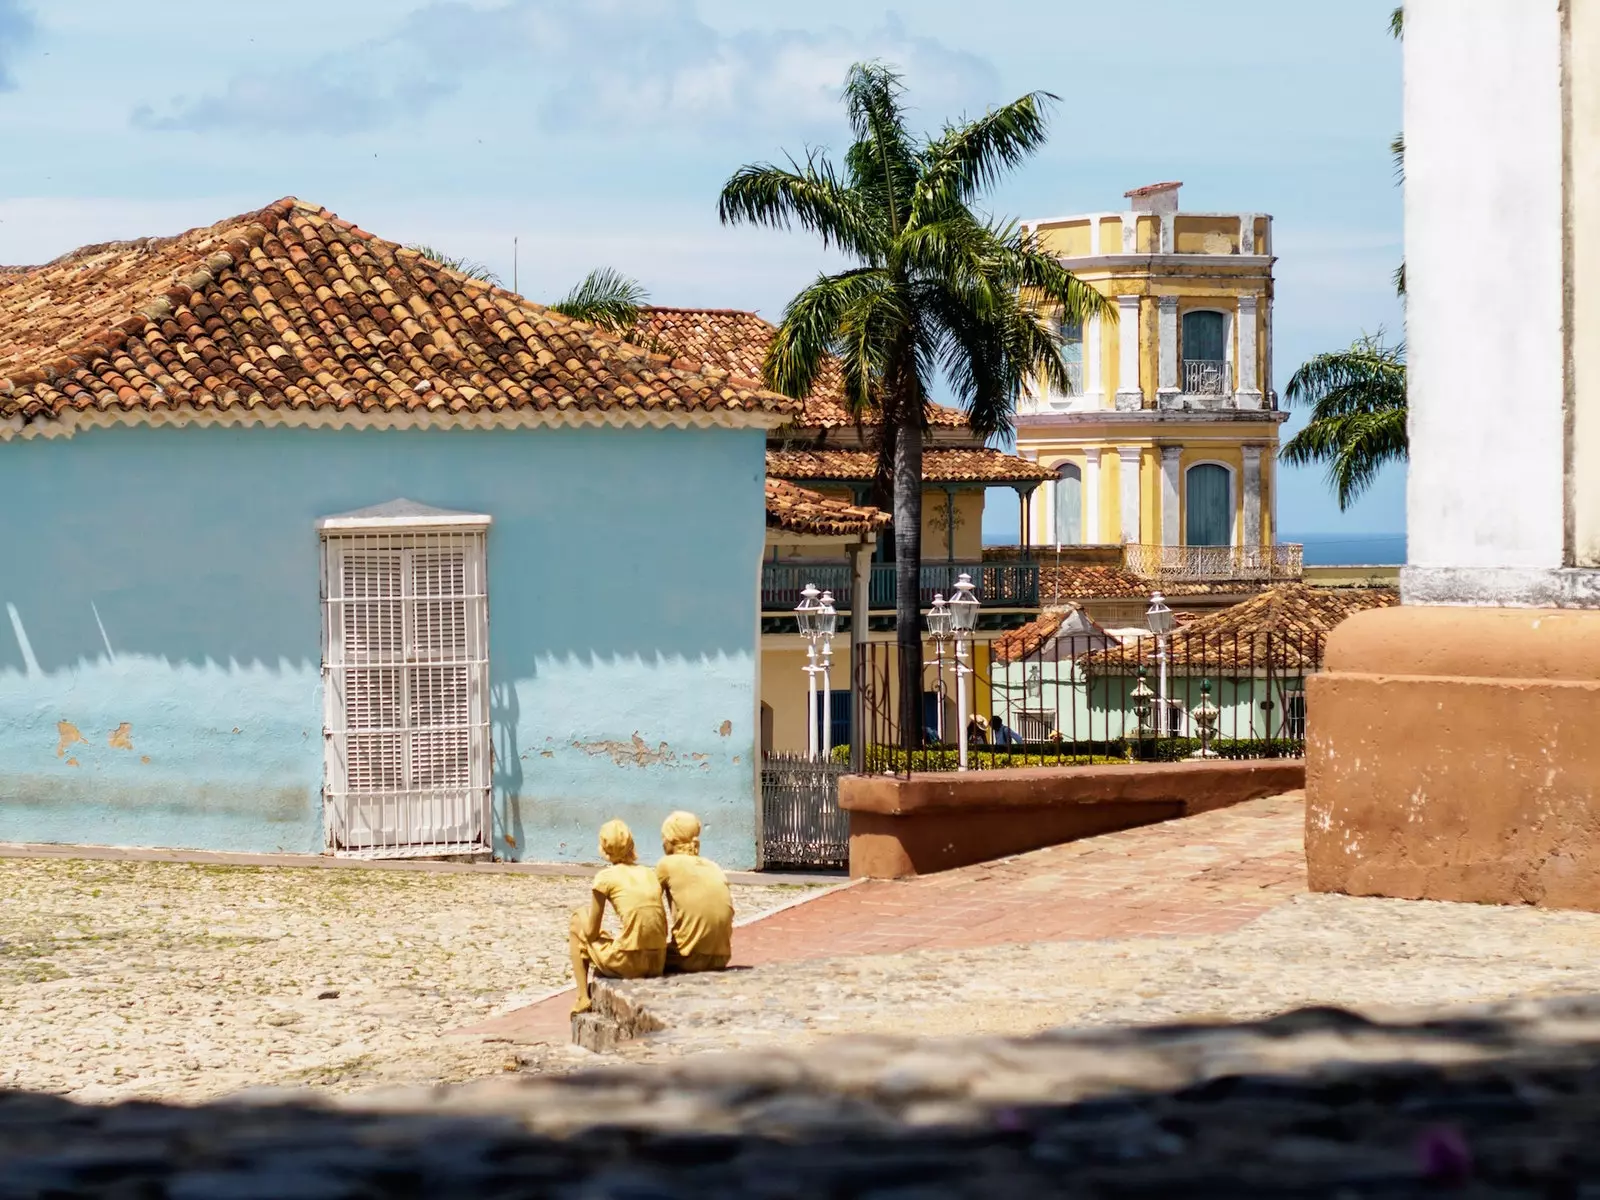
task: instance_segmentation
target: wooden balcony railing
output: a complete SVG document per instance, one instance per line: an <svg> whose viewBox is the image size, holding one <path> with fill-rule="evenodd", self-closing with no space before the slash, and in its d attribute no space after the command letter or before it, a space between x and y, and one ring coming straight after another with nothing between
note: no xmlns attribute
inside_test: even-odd
<svg viewBox="0 0 1600 1200"><path fill-rule="evenodd" d="M1280 544L1269 546L1173 546L1128 543L1124 548L1124 566L1132 572L1154 581L1273 582L1299 580L1303 574L1303 546L1299 544Z"/></svg>
<svg viewBox="0 0 1600 1200"><path fill-rule="evenodd" d="M1039 601L1039 564L1031 561L990 561L982 562L925 562L921 568L919 607L928 608L937 592L949 597L962 572L971 576L981 603L988 608L1037 608ZM832 593L837 608L843 613L853 605L853 580L848 562L768 562L763 564L762 607L767 612L792 610L801 602L801 590L809 583ZM873 563L869 583L869 608L891 612L897 605L896 565Z"/></svg>

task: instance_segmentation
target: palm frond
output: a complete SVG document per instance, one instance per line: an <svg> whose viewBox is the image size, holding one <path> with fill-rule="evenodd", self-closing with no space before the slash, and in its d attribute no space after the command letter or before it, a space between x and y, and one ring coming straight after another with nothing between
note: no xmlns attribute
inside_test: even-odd
<svg viewBox="0 0 1600 1200"><path fill-rule="evenodd" d="M747 223L785 230L795 223L820 237L825 248L836 246L867 258L879 249L877 233L860 196L841 185L831 164L813 151L802 166L791 158L787 169L770 163L744 165L724 185L718 203L719 219L725 224Z"/></svg>
<svg viewBox="0 0 1600 1200"><path fill-rule="evenodd" d="M861 359L841 352L847 313L866 296L883 288L881 272L873 268L861 268L832 275L822 274L787 304L764 360L763 373L765 385L785 395L803 399L810 394L829 357L838 355L845 372L847 403L858 414L871 404L874 367L881 375L882 362L861 363L863 370L853 375L851 370Z"/></svg>
<svg viewBox="0 0 1600 1200"><path fill-rule="evenodd" d="M1285 390L1288 403L1308 405L1311 411L1307 425L1283 445L1280 458L1291 465L1327 464L1329 482L1343 511L1365 490L1386 463L1404 460L1408 455L1405 345L1386 346L1380 334L1358 339L1349 349L1317 355L1297 369Z"/></svg>
<svg viewBox="0 0 1600 1200"><path fill-rule="evenodd" d="M965 201L981 189L995 184L1045 144L1047 136L1049 106L1060 99L1052 93L1035 91L962 125L947 125L940 137L929 145L925 153L927 164L916 195L916 208L940 211L949 201Z"/></svg>
<svg viewBox="0 0 1600 1200"><path fill-rule="evenodd" d="M498 285L500 281L499 277L485 265L467 258L449 255L431 246L424 244L412 244L407 247L435 264L465 276Z"/></svg>
<svg viewBox="0 0 1600 1200"><path fill-rule="evenodd" d="M1391 13L1389 21L1389 33L1397 39L1403 38L1404 18L1403 6L1397 6Z"/></svg>
<svg viewBox="0 0 1600 1200"><path fill-rule="evenodd" d="M592 271L562 299L551 306L553 310L572 318L585 321L620 333L632 330L638 322L641 306L648 301L648 293L637 280L632 279L609 267L602 267Z"/></svg>
<svg viewBox="0 0 1600 1200"><path fill-rule="evenodd" d="M855 142L845 161L854 183L877 202L873 206L891 233L900 231L909 215L915 183L913 167L919 155L907 130L900 102L904 89L900 74L880 61L853 64L846 78L844 97Z"/></svg>

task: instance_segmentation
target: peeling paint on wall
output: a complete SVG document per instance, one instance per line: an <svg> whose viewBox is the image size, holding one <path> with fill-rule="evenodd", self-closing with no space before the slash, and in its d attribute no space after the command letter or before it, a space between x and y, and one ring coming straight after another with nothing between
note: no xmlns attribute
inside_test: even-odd
<svg viewBox="0 0 1600 1200"><path fill-rule="evenodd" d="M79 743L87 744L78 728L70 722L62 720L57 725L59 739L56 754L58 758L64 757L68 748L73 745ZM68 765L77 765L75 761Z"/></svg>
<svg viewBox="0 0 1600 1200"><path fill-rule="evenodd" d="M731 719L725 719L722 723L719 729L720 736L726 738L732 735L733 725Z"/></svg>
<svg viewBox="0 0 1600 1200"><path fill-rule="evenodd" d="M657 765L669 765L677 761L677 755L673 753L667 743L661 742L654 750L634 731L629 742L604 740L592 742L573 741L572 746L593 757L609 756L618 766L635 765L641 767Z"/></svg>
<svg viewBox="0 0 1600 1200"><path fill-rule="evenodd" d="M133 746L131 736L132 725L128 722L122 722L108 737L108 746L113 749L132 750Z"/></svg>

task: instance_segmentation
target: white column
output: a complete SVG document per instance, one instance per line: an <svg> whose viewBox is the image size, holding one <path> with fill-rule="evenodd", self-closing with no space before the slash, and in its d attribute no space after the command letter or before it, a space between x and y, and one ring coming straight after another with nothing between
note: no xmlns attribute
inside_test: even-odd
<svg viewBox="0 0 1600 1200"><path fill-rule="evenodd" d="M1237 331L1238 359L1235 387L1235 405L1242 409L1258 409L1262 407L1262 392L1257 380L1258 341L1257 330L1258 297L1254 294L1242 294L1238 299Z"/></svg>
<svg viewBox="0 0 1600 1200"><path fill-rule="evenodd" d="M1121 215L1122 253L1131 254L1137 252L1137 228L1138 212L1125 212Z"/></svg>
<svg viewBox="0 0 1600 1200"><path fill-rule="evenodd" d="M1058 545L1056 520L1058 497L1057 492L1059 485L1058 479L1051 479L1035 493L1043 496L1044 511L1042 524L1044 536L1042 540L1030 538L1026 541L1031 545Z"/></svg>
<svg viewBox="0 0 1600 1200"><path fill-rule="evenodd" d="M1089 255L1098 256L1101 252L1100 245L1101 219L1097 214L1089 219Z"/></svg>
<svg viewBox="0 0 1600 1200"><path fill-rule="evenodd" d="M1120 458L1119 471L1121 537L1122 543L1138 543L1140 539L1140 464L1142 449L1138 446L1121 446L1116 449Z"/></svg>
<svg viewBox="0 0 1600 1200"><path fill-rule="evenodd" d="M1254 255L1256 251L1254 240L1255 213L1245 213L1240 215L1240 227L1239 242L1241 255Z"/></svg>
<svg viewBox="0 0 1600 1200"><path fill-rule="evenodd" d="M1101 449L1097 447L1089 447L1084 449L1085 459L1082 484L1082 505L1083 541L1087 544L1100 543L1103 539L1099 521L1100 471Z"/></svg>
<svg viewBox="0 0 1600 1200"><path fill-rule="evenodd" d="M1117 299L1118 311L1119 373L1115 404L1116 410L1129 411L1142 408L1143 399L1139 381L1140 299L1139 295L1118 295Z"/></svg>
<svg viewBox="0 0 1600 1200"><path fill-rule="evenodd" d="M1406 6L1404 122L1408 150L1404 202L1406 222L1409 465L1407 475L1408 567L1401 584L1407 603L1546 604L1562 598L1565 506L1565 438L1562 58L1560 7L1517 0L1423 0ZM1463 371L1463 351L1470 340L1471 368ZM1486 290L1488 278L1505 286Z"/></svg>
<svg viewBox="0 0 1600 1200"><path fill-rule="evenodd" d="M1247 444L1242 447L1243 461L1243 531L1242 544L1247 550L1261 547L1263 534L1262 513L1262 446Z"/></svg>
<svg viewBox="0 0 1600 1200"><path fill-rule="evenodd" d="M1164 212L1159 215L1158 253L1171 254L1175 252L1175 213L1169 212Z"/></svg>
<svg viewBox="0 0 1600 1200"><path fill-rule="evenodd" d="M1180 462L1182 447L1168 446L1161 449L1161 510L1162 544L1166 546L1177 546L1182 544L1180 520Z"/></svg>
<svg viewBox="0 0 1600 1200"><path fill-rule="evenodd" d="M1159 314L1158 365L1158 406L1164 406L1168 399L1177 395L1180 390L1178 352L1178 298L1174 296L1161 296L1158 301Z"/></svg>
<svg viewBox="0 0 1600 1200"><path fill-rule="evenodd" d="M1084 332L1084 407L1095 409L1104 408L1104 384L1102 376L1101 351L1102 321L1097 312L1090 317Z"/></svg>

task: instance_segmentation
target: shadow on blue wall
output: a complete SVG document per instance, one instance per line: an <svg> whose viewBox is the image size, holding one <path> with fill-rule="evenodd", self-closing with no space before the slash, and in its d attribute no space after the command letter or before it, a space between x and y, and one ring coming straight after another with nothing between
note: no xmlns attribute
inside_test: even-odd
<svg viewBox="0 0 1600 1200"><path fill-rule="evenodd" d="M0 603L12 603L40 668L47 672L116 654L145 654L172 662L313 666L320 662L316 518L403 496L437 506L490 513L491 612L497 665L517 677L529 676L544 656L686 658L750 653L755 643L752 581L760 555L762 435L756 430L519 430L424 433L335 430L133 428L0 444L0 494L10 515L0 530ZM0 669L26 667L19 642L0 623Z"/></svg>

